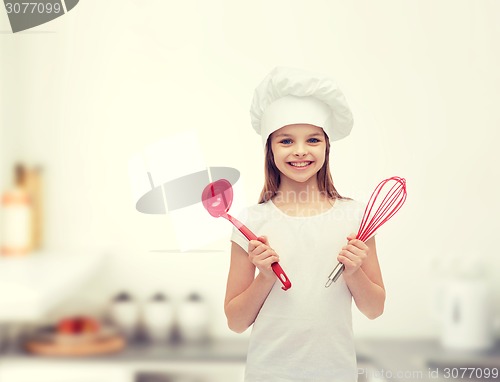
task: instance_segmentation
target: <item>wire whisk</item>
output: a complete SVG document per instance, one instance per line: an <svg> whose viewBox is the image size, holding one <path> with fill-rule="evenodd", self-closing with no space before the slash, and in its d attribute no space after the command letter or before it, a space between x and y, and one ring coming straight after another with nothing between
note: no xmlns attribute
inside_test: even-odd
<svg viewBox="0 0 500 382"><path fill-rule="evenodd" d="M372 194L364 212L356 238L364 242L368 240L379 228L396 214L405 202L407 197L406 186L406 179L395 176L390 178L386 179L379 183ZM325 287L328 287L339 278L345 268L343 264L339 262L329 276ZM390 188L382 199L377 204L377 199L380 195L384 187L389 184Z"/></svg>

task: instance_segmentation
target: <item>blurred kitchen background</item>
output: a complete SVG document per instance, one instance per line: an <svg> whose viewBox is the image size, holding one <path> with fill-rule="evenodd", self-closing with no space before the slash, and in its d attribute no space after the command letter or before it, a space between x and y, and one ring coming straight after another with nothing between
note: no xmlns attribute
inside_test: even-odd
<svg viewBox="0 0 500 382"><path fill-rule="evenodd" d="M395 174L407 178L408 201L397 217L378 232L377 246L387 293L385 313L371 322L353 308L361 380L437 380L445 367L474 367L492 371L499 367L500 261L497 239L500 186L498 145L500 120L500 2L492 1L443 0L403 1L256 1L249 3L224 1L82 0L70 13L51 22L13 35L5 12L0 11L0 219L0 382L61 382L242 381L248 331L238 336L227 329L222 307L229 261L228 234L193 250L182 252L172 216L141 214L135 208L128 167L130 158L154 143L191 130L197 134L206 166L227 166L240 170L239 197L242 205L255 204L263 182L263 158L260 138L251 129L248 112L254 87L276 65L295 66L332 74L345 94L354 112L355 126L351 137L333 144L331 158L334 181L340 193L366 202L378 181ZM183 155L177 151L163 165L177 169L191 162L190 142L179 140Z"/></svg>

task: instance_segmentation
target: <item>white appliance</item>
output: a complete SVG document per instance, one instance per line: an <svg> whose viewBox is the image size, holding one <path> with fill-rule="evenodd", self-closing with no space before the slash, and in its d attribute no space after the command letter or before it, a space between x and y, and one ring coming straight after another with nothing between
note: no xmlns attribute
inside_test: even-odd
<svg viewBox="0 0 500 382"><path fill-rule="evenodd" d="M436 298L436 308L441 327L441 343L443 347L456 350L478 351L488 349L492 347L494 343L494 332L491 289L487 282L479 279L474 279L470 280L450 280L443 282L437 291Z"/></svg>

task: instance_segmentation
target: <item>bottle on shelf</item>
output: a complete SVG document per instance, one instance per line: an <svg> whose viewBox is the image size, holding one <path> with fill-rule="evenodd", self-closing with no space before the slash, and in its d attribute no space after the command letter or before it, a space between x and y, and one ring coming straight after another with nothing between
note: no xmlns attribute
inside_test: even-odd
<svg viewBox="0 0 500 382"><path fill-rule="evenodd" d="M32 214L31 219L31 247L33 251L41 249L43 242L43 200L42 167L36 166L27 170L25 188L29 196L31 203Z"/></svg>
<svg viewBox="0 0 500 382"><path fill-rule="evenodd" d="M0 254L4 256L21 256L30 253L32 249L32 221L33 217L32 202L26 187L27 179L27 170L25 166L18 163L15 167L15 183L13 188L3 193L1 200L2 215L1 232L1 239Z"/></svg>

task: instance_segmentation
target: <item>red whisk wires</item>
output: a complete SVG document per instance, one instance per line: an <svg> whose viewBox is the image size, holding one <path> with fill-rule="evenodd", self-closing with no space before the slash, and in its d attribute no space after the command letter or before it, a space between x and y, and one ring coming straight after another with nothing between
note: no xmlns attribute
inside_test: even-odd
<svg viewBox="0 0 500 382"><path fill-rule="evenodd" d="M406 199L406 182L404 178L398 177L391 177L380 182L373 192L365 209L364 213L356 238L364 242L370 238L375 233L377 229L390 219L402 206ZM344 265L340 261L328 277L325 287L328 287L339 278L344 269ZM393 181L395 182L377 207L375 207L377 198L381 194L382 190L386 184Z"/></svg>
<svg viewBox="0 0 500 382"><path fill-rule="evenodd" d="M378 184L371 196L369 201L365 209L364 213L357 235L358 240L365 241L373 235L377 229L390 219L402 206L405 202L407 194L406 191L406 180L403 178L395 176L384 180ZM395 182L380 203L376 209L374 208L378 197L384 187L391 182Z"/></svg>

